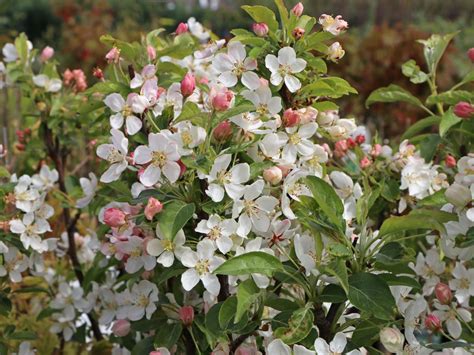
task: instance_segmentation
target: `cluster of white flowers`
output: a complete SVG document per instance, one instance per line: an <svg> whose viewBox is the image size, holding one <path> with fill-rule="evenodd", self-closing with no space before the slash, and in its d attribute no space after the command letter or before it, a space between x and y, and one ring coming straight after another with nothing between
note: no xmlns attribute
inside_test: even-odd
<svg viewBox="0 0 474 355"><path fill-rule="evenodd" d="M48 221L54 214L54 208L45 202L47 194L54 186L58 179L58 173L55 169L51 170L48 166L44 165L41 169L39 173L32 176L24 175L18 179L14 175L11 180L16 183L14 191L14 199L16 208L24 214L20 218L10 220L10 232L20 235L20 239L25 249L31 249L41 254L42 253L54 249L56 245L56 238L43 239L42 235L52 230Z"/></svg>

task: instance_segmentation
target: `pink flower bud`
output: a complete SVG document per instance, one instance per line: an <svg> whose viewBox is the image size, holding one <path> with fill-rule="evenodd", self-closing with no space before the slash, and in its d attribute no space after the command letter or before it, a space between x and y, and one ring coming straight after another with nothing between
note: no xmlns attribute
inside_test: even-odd
<svg viewBox="0 0 474 355"><path fill-rule="evenodd" d="M194 92L196 85L195 77L192 73L188 72L184 77L182 81L181 82L181 92L185 97L189 96Z"/></svg>
<svg viewBox="0 0 474 355"><path fill-rule="evenodd" d="M439 282L435 287L435 293L436 297L440 303L445 304L450 304L452 300L453 296L450 287L446 284Z"/></svg>
<svg viewBox="0 0 474 355"><path fill-rule="evenodd" d="M53 57L55 51L54 50L52 47L46 46L42 51L40 56L40 60L43 62L45 62L51 58L52 57Z"/></svg>
<svg viewBox="0 0 474 355"><path fill-rule="evenodd" d="M192 306L184 306L179 309L179 315L180 319L185 326L190 326L192 323L194 319L194 310Z"/></svg>
<svg viewBox="0 0 474 355"><path fill-rule="evenodd" d="M180 175L179 175L180 177L183 176L187 169L186 165L183 163L181 159L177 161L177 162L180 167Z"/></svg>
<svg viewBox="0 0 474 355"><path fill-rule="evenodd" d="M115 321L112 327L112 331L114 335L119 337L123 337L129 334L131 327L130 322L126 320L122 319Z"/></svg>
<svg viewBox="0 0 474 355"><path fill-rule="evenodd" d="M287 175L288 175L292 168L293 167L289 166L279 165L278 168L282 171L282 175L284 179Z"/></svg>
<svg viewBox="0 0 474 355"><path fill-rule="evenodd" d="M148 200L148 201L144 211L144 213L147 219L151 221L156 214L162 211L163 207L163 204L158 200L152 197Z"/></svg>
<svg viewBox="0 0 474 355"><path fill-rule="evenodd" d="M186 23L180 22L175 31L176 35L179 35L187 32L188 30L188 25Z"/></svg>
<svg viewBox="0 0 474 355"><path fill-rule="evenodd" d="M118 47L114 47L106 54L105 59L106 59L108 63L118 63L120 59L120 49L116 48Z"/></svg>
<svg viewBox="0 0 474 355"><path fill-rule="evenodd" d="M353 149L357 144L355 140L349 137L346 141L347 145L349 149Z"/></svg>
<svg viewBox="0 0 474 355"><path fill-rule="evenodd" d="M225 111L231 107L233 103L234 99L234 93L226 88L222 90L217 92L213 89L211 89L211 99L212 107L217 111Z"/></svg>
<svg viewBox="0 0 474 355"><path fill-rule="evenodd" d="M335 144L334 154L338 157L343 157L348 149L349 149L347 142L347 140L339 140L341 141L337 141Z"/></svg>
<svg viewBox="0 0 474 355"><path fill-rule="evenodd" d="M263 171L263 179L273 185L276 185L282 181L283 175L282 170L276 166L275 166L268 168Z"/></svg>
<svg viewBox="0 0 474 355"><path fill-rule="evenodd" d="M382 151L382 146L379 144L375 144L372 149L370 153L373 157L376 157L380 155Z"/></svg>
<svg viewBox="0 0 474 355"><path fill-rule="evenodd" d="M463 118L470 118L474 113L474 108L470 103L466 102L458 102L455 106L454 108L454 112L456 116Z"/></svg>
<svg viewBox="0 0 474 355"><path fill-rule="evenodd" d="M150 45L148 45L147 48L147 53L149 60L155 60L156 58L156 51L154 47Z"/></svg>
<svg viewBox="0 0 474 355"><path fill-rule="evenodd" d="M474 47L472 48L470 48L467 52L468 57L473 64L474 62Z"/></svg>
<svg viewBox="0 0 474 355"><path fill-rule="evenodd" d="M429 314L425 319L425 327L434 332L435 332L439 331L442 327L442 324L440 320L437 316L433 314Z"/></svg>
<svg viewBox="0 0 474 355"><path fill-rule="evenodd" d="M263 37L267 36L269 29L266 23L260 22L262 23L255 23L252 25L252 29L257 36L259 37Z"/></svg>
<svg viewBox="0 0 474 355"><path fill-rule="evenodd" d="M294 30L293 28L292 34L295 39L298 40L303 37L304 33L305 35L305 30L301 28L295 28Z"/></svg>
<svg viewBox="0 0 474 355"><path fill-rule="evenodd" d="M371 161L366 155L365 157L361 159L360 163L360 167L363 169L364 169L370 166L372 162Z"/></svg>
<svg viewBox="0 0 474 355"><path fill-rule="evenodd" d="M224 121L223 121L217 125L213 132L213 136L217 141L221 142L226 140L231 137L233 133L231 121L226 120Z"/></svg>
<svg viewBox="0 0 474 355"><path fill-rule="evenodd" d="M304 7L302 3L300 2L298 2L292 9L291 11L295 16L300 17L302 14L304 10Z"/></svg>
<svg viewBox="0 0 474 355"><path fill-rule="evenodd" d="M445 158L445 163L448 168L451 168L455 167L457 163L455 158L452 156L448 154Z"/></svg>
<svg viewBox="0 0 474 355"><path fill-rule="evenodd" d="M104 213L104 223L113 228L119 227L125 224L126 222L126 215L123 211L118 208L115 208L111 207L113 208L108 208Z"/></svg>
<svg viewBox="0 0 474 355"><path fill-rule="evenodd" d="M93 70L93 76L100 80L103 80L104 78L104 74L101 68L97 67L96 66Z"/></svg>
<svg viewBox="0 0 474 355"><path fill-rule="evenodd" d="M284 111L284 112L282 121L285 127L292 127L298 125L300 122L300 117L299 112L290 108Z"/></svg>
<svg viewBox="0 0 474 355"><path fill-rule="evenodd" d="M355 139L356 143L359 144L359 145L364 143L366 139L364 135L360 134L361 135L357 135Z"/></svg>

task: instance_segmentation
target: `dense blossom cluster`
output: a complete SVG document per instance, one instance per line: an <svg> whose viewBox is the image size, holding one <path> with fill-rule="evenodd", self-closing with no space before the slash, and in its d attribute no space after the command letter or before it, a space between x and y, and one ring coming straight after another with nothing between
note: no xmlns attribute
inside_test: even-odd
<svg viewBox="0 0 474 355"><path fill-rule="evenodd" d="M154 30L141 45L110 41L113 47L106 55L110 71L95 70L100 82L87 93L97 102L101 127L109 125L108 135L98 134L96 152L102 167L77 181L75 197L54 208L50 203L64 192L58 171L44 164L36 175L11 176L11 192L4 199L16 209L0 242L0 276L18 284L27 271L45 280L52 292L49 302L51 331L69 343L83 327L109 336L114 345L113 354L145 353L156 354L185 353L190 346L207 353L274 354L365 354L372 351L377 338L389 352L470 354L468 340L472 334L472 298L474 294L473 239L474 217L474 154L434 160L407 139L395 151L350 118L343 118L330 99L354 92L341 78L325 77L324 59L338 61L345 53L339 43L323 44L349 28L341 16L323 15L317 20L303 14L301 2L288 13L280 7L283 27L280 31L273 12L262 7L243 7L256 20L252 31L236 30L231 41L218 40L194 18L178 26L169 44ZM88 87L83 72L66 70L62 80L46 66L55 51L47 46L38 58L45 70L29 72L30 85L53 100L65 89L77 94ZM21 80L9 64L34 62L35 50L27 40L3 47L5 65L0 62L0 89ZM100 226L91 225L81 233L70 223L56 236L49 222L63 206L96 215ZM68 255L75 269L82 265L86 274L60 271L54 264ZM455 350L432 347L443 335ZM32 353L26 341L20 345L20 354ZM370 327L370 344L361 331L364 327ZM413 239L422 247L410 254ZM131 63L127 75L122 70L123 62ZM317 22L323 31L310 33ZM49 102L36 102L38 109Z"/></svg>

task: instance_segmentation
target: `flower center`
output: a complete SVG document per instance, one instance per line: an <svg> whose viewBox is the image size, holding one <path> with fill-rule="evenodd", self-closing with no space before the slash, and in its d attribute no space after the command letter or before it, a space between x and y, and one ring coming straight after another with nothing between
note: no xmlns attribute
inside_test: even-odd
<svg viewBox="0 0 474 355"><path fill-rule="evenodd" d="M212 240L216 240L220 237L221 233L220 227L216 226L211 229L212 230L208 233L208 237Z"/></svg>
<svg viewBox="0 0 474 355"><path fill-rule="evenodd" d="M185 131L181 133L181 138L183 142L183 144L187 146L191 144L193 139L189 131Z"/></svg>
<svg viewBox="0 0 474 355"><path fill-rule="evenodd" d="M161 241L162 246L165 252L166 251L173 251L174 249L174 243L170 240L165 239Z"/></svg>
<svg viewBox="0 0 474 355"><path fill-rule="evenodd" d="M291 67L288 65L280 65L280 66L278 71L281 76L285 76L291 73Z"/></svg>
<svg viewBox="0 0 474 355"><path fill-rule="evenodd" d="M230 172L224 171L220 171L217 177L218 182L221 184L225 184L230 183L231 179Z"/></svg>
<svg viewBox="0 0 474 355"><path fill-rule="evenodd" d="M209 265L210 263L208 259L202 259L204 260L200 260L196 265L195 268L199 275L203 275L209 272Z"/></svg>
<svg viewBox="0 0 474 355"><path fill-rule="evenodd" d="M245 72L245 68L242 62L237 62L233 70L232 71L236 76L240 76Z"/></svg>
<svg viewBox="0 0 474 355"><path fill-rule="evenodd" d="M293 133L295 134L290 135L289 140L290 144L296 145L300 143L301 142L301 138L297 133Z"/></svg>
<svg viewBox="0 0 474 355"><path fill-rule="evenodd" d="M122 115L125 117L131 116L132 114L132 110L130 106L126 105L125 105L122 110Z"/></svg>
<svg viewBox="0 0 474 355"><path fill-rule="evenodd" d="M263 104L263 103L259 105L256 111L257 113L261 115L265 115L269 113L269 112L267 104Z"/></svg>
<svg viewBox="0 0 474 355"><path fill-rule="evenodd" d="M117 163L123 160L123 156L122 155L116 148L112 148L109 152L109 153L106 159L109 162L113 164L113 163Z"/></svg>
<svg viewBox="0 0 474 355"><path fill-rule="evenodd" d="M258 211L258 208L253 200L244 200L244 206L245 214L246 212L249 216L256 215Z"/></svg>
<svg viewBox="0 0 474 355"><path fill-rule="evenodd" d="M152 164L161 168L162 167L165 165L167 160L166 155L165 153L157 151L153 151L155 152L152 152Z"/></svg>
<svg viewBox="0 0 474 355"><path fill-rule="evenodd" d="M137 305L141 306L142 307L146 307L148 304L148 297L145 295L143 294L139 296L137 301Z"/></svg>

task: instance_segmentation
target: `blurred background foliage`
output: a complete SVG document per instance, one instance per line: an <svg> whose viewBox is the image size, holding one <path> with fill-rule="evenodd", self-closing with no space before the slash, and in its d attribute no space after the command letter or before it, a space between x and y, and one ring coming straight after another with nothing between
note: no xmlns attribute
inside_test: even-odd
<svg viewBox="0 0 474 355"><path fill-rule="evenodd" d="M345 78L358 89L360 95L351 97L342 102L342 113L352 116L380 130L382 136L395 136L415 120L424 117L423 112L414 110L403 105L375 105L368 110L364 105L365 100L372 91L379 87L395 83L410 90L417 96L423 96L427 94L422 87L413 85L401 74L401 65L411 58L422 63L422 48L415 40L427 38L431 33L446 33L461 30L440 65L439 87L448 88L461 75L467 72L469 63L464 54L466 50L474 45L474 0L303 0L306 13L317 17L323 13L342 16L350 25L349 31L338 39L346 50L346 56L337 64L331 65L330 71ZM164 27L171 33L178 23L193 16L222 37L229 37L229 30L237 27L250 28L252 22L239 7L244 4L258 4L273 7L273 0L20 0L0 0L0 46L9 41L20 32L25 32L38 48L47 45L53 46L64 68L82 68L90 78L93 67L103 65L106 48L99 40L100 36L107 33L127 41L136 40L153 28ZM285 0L288 6L295 4L296 0Z"/></svg>

